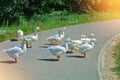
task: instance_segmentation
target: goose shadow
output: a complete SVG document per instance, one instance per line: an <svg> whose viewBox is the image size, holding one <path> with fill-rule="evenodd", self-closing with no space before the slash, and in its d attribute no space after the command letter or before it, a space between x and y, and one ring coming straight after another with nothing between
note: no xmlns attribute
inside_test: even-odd
<svg viewBox="0 0 120 80"><path fill-rule="evenodd" d="M15 41L19 41L16 39L10 39L11 42Z"/></svg>
<svg viewBox="0 0 120 80"><path fill-rule="evenodd" d="M57 61L57 59L38 59L36 60L44 61L48 61L53 62Z"/></svg>
<svg viewBox="0 0 120 80"><path fill-rule="evenodd" d="M52 47L52 44L42 44L45 45L51 45Z"/></svg>
<svg viewBox="0 0 120 80"><path fill-rule="evenodd" d="M15 64L17 62L13 61L7 60L5 61L0 61L0 63L9 64Z"/></svg>
<svg viewBox="0 0 120 80"><path fill-rule="evenodd" d="M39 48L48 48L50 46L45 46L41 45L43 46L39 46Z"/></svg>
<svg viewBox="0 0 120 80"><path fill-rule="evenodd" d="M71 55L73 56L67 56L65 57L77 58L84 58L84 56L80 56L74 55L75 56Z"/></svg>
<svg viewBox="0 0 120 80"><path fill-rule="evenodd" d="M68 51L65 53L69 54L73 54L75 52Z"/></svg>
<svg viewBox="0 0 120 80"><path fill-rule="evenodd" d="M50 44L44 44L38 47L41 48L47 48L54 45Z"/></svg>

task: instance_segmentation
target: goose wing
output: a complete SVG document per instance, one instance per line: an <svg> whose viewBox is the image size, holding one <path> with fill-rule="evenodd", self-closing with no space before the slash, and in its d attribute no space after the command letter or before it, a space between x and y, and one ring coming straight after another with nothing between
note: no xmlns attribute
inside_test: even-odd
<svg viewBox="0 0 120 80"><path fill-rule="evenodd" d="M72 42L69 42L68 45L69 48L73 48L79 46L82 42L79 40L72 40Z"/></svg>
<svg viewBox="0 0 120 80"><path fill-rule="evenodd" d="M29 41L36 40L37 39L36 36L32 35L30 36L26 36L25 39Z"/></svg>
<svg viewBox="0 0 120 80"><path fill-rule="evenodd" d="M19 57L20 53L24 52L23 51L21 48L21 47L16 46L9 49L3 51L6 52L9 56L14 57Z"/></svg>
<svg viewBox="0 0 120 80"><path fill-rule="evenodd" d="M92 46L88 44L82 44L84 45L80 45L78 48L80 52L84 52L88 51L92 49Z"/></svg>
<svg viewBox="0 0 120 80"><path fill-rule="evenodd" d="M74 46L78 46L83 43L81 42L83 41L78 40L72 40L72 44L74 44Z"/></svg>
<svg viewBox="0 0 120 80"><path fill-rule="evenodd" d="M48 37L47 40L49 40L51 42L55 42L61 39L59 38L61 37L56 37L50 36L52 37Z"/></svg>
<svg viewBox="0 0 120 80"><path fill-rule="evenodd" d="M53 35L53 37L59 37L59 34L55 34L57 35Z"/></svg>
<svg viewBox="0 0 120 80"><path fill-rule="evenodd" d="M60 55L64 53L65 52L65 48L61 46L51 46L53 47L49 47L48 49L50 52L51 53L54 55Z"/></svg>

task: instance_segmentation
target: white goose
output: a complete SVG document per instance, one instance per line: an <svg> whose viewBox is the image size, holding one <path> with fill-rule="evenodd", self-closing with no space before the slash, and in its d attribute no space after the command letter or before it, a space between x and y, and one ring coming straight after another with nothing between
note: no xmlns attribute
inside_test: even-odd
<svg viewBox="0 0 120 80"><path fill-rule="evenodd" d="M52 46L48 48L49 51L52 55L57 56L57 60L60 61L61 59L60 55L61 55L67 52L68 48L68 44L66 40L63 46L56 45L58 46Z"/></svg>
<svg viewBox="0 0 120 80"><path fill-rule="evenodd" d="M21 40L22 39L24 34L22 30L17 30L16 34L17 40Z"/></svg>
<svg viewBox="0 0 120 80"><path fill-rule="evenodd" d="M75 40L67 39L69 43L68 42L68 46L71 52L73 52L74 48L80 46L80 45L88 42L88 38L87 40L86 35L81 35L81 36L80 40Z"/></svg>
<svg viewBox="0 0 120 80"><path fill-rule="evenodd" d="M80 40L72 40L69 38L68 40L67 38L68 44L68 48L69 48L72 53L74 49L74 48L80 45L81 43L82 45L82 41Z"/></svg>
<svg viewBox="0 0 120 80"><path fill-rule="evenodd" d="M94 39L90 40L90 43L81 44L80 46L75 48L76 51L83 54L84 56L85 57L86 57L86 53L92 49L93 49L94 45L94 41L95 43L96 41L95 37Z"/></svg>
<svg viewBox="0 0 120 80"><path fill-rule="evenodd" d="M15 46L9 49L3 51L6 53L11 57L15 59L15 63L19 63L18 62L17 58L26 52L26 40L24 39L23 38L22 43L20 46Z"/></svg>
<svg viewBox="0 0 120 80"><path fill-rule="evenodd" d="M55 35L51 36L47 38L46 38L51 44L55 45L60 44L61 40L64 38L64 30L67 28L65 27L59 29L59 33Z"/></svg>
<svg viewBox="0 0 120 80"><path fill-rule="evenodd" d="M71 52L73 52L74 48L80 46L82 44L89 43L90 41L90 40L94 39L95 34L94 36L94 34L90 34L88 39L86 36L87 35L81 35L81 36L80 40L71 40L70 38L66 40L68 40L68 46Z"/></svg>
<svg viewBox="0 0 120 80"><path fill-rule="evenodd" d="M93 39L95 39L95 34L91 33L91 35L90 33L88 37L89 41Z"/></svg>
<svg viewBox="0 0 120 80"><path fill-rule="evenodd" d="M89 43L90 41L89 37L88 39L86 35L81 35L81 39L80 39L82 42L82 44Z"/></svg>
<svg viewBox="0 0 120 80"><path fill-rule="evenodd" d="M40 30L40 28L38 27L36 27L34 33L34 35L27 36L23 37L26 39L26 44L27 48L30 43L30 49L32 46L31 41L39 40L38 39L38 30Z"/></svg>

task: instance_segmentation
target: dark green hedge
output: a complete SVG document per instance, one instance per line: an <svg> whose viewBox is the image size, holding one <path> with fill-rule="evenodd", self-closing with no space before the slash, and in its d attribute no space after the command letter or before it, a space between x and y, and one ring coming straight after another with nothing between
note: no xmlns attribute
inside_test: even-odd
<svg viewBox="0 0 120 80"><path fill-rule="evenodd" d="M106 2L110 0L0 0L0 24L4 25L15 24L15 23L19 23L19 18L20 20L21 16L23 16L27 18L29 18L34 15L39 14L37 15L43 14L50 13L54 11L67 11L69 13L85 13L93 10L98 11L99 11L103 10L107 8L107 4L102 4L104 3L108 3Z"/></svg>

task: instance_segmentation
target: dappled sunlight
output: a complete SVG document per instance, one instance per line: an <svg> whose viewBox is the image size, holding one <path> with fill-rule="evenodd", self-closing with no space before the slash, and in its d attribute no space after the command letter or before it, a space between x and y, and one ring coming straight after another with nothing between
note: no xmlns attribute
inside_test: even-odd
<svg viewBox="0 0 120 80"><path fill-rule="evenodd" d="M120 10L120 0L110 0L108 4L110 8L111 9L116 10Z"/></svg>
<svg viewBox="0 0 120 80"><path fill-rule="evenodd" d="M22 74L19 72L19 69L18 71L14 69L11 68L10 65L6 64L1 64L0 62L0 80L23 80Z"/></svg>
<svg viewBox="0 0 120 80"><path fill-rule="evenodd" d="M15 63L11 60L0 60L0 80L23 80L23 76L24 77L21 71L22 70L20 70L16 67L20 65Z"/></svg>
<svg viewBox="0 0 120 80"><path fill-rule="evenodd" d="M120 9L120 0L101 0L101 1L98 6L97 8L99 9L100 7L104 12L104 10L111 11L118 11L119 13Z"/></svg>
<svg viewBox="0 0 120 80"><path fill-rule="evenodd" d="M20 65L15 63L13 59L12 59L8 56L6 55L8 54L0 54L0 80L23 80L24 76L23 78L23 71L18 68L19 65L20 67Z"/></svg>

